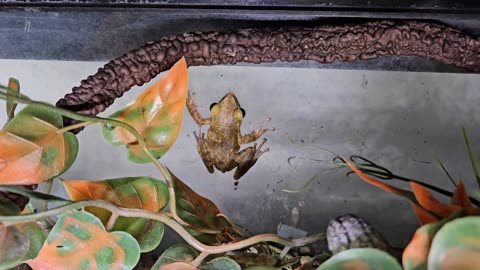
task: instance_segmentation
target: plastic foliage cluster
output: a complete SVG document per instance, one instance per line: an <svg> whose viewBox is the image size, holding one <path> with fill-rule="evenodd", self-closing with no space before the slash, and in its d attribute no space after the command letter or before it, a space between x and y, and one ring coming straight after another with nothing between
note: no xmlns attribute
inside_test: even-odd
<svg viewBox="0 0 480 270"><path fill-rule="evenodd" d="M170 247L158 259L151 269L209 269L213 270L246 269L254 270L295 269L402 269L398 261L386 252L372 248L353 248L336 254L318 265L314 263L316 257L306 259L286 253L289 249L309 244L324 238L324 233L291 240L272 234L249 236L229 220L212 201L196 193L158 161L174 144L181 129L188 89L187 62L182 58L170 70L167 75L148 88L131 104L107 118L83 115L31 99L21 93L18 81L11 79L8 86L0 86L0 98L6 100L8 121L0 132L0 190L21 195L43 203L35 212L29 203L24 207L11 197L0 195L0 269L8 269L24 263L35 269L133 269L139 262L141 253L152 251L160 244L166 225L181 236L187 243ZM471 217L479 214L478 201L469 198L462 182L458 182L455 192L443 192L451 197L449 205L439 201L428 191L433 188L418 181L408 181L412 191L397 188L374 178L381 176L395 178L389 171L373 163L361 163L340 159L342 166L348 167L366 182L409 199L422 226L417 231L403 253L403 270L436 269L473 269L480 264L480 217ZM50 195L50 186L75 162L80 144L70 131L94 124L102 125L102 135L109 144L126 147L129 161L137 163L153 163L161 174L161 179L142 176L100 180L96 179L86 180L60 179L70 199ZM47 183L45 192L31 191L20 186ZM63 117L79 120L75 125L63 126ZM16 104L27 105L15 116ZM474 159L471 158L476 175L480 182ZM49 203L55 203L56 207L49 207Z"/></svg>

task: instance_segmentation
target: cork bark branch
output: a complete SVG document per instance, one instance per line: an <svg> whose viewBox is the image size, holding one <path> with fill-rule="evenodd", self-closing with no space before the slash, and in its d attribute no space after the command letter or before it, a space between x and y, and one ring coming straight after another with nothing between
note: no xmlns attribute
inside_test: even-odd
<svg viewBox="0 0 480 270"><path fill-rule="evenodd" d="M229 64L235 64L240 62L259 63L282 61L291 62L305 60L311 60L323 63L331 63L337 61L350 61L374 59L385 55L396 56L415 56L456 66L472 72L480 72L480 39L468 35L448 26L428 22L410 21L379 21L367 23L335 26L329 25L307 28L298 27L282 28L251 29L223 32L196 32L166 36L155 42L150 42L111 61L83 81L68 94L57 102L57 106L84 114L95 115L105 110L113 101L135 85L141 86L162 72L167 70L184 55L189 66ZM71 119L66 119L66 125L74 123Z"/></svg>

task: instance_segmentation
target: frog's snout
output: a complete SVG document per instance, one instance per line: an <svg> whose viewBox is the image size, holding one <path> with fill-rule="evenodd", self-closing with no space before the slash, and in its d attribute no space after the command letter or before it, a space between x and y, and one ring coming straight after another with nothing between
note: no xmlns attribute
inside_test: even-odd
<svg viewBox="0 0 480 270"><path fill-rule="evenodd" d="M233 93L229 92L224 96L220 102L225 103L223 104L235 105L240 107L240 105L237 98L236 97Z"/></svg>

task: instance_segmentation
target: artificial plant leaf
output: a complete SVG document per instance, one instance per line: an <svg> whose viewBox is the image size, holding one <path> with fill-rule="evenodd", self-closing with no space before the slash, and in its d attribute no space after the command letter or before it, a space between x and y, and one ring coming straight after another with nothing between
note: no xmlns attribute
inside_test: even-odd
<svg viewBox="0 0 480 270"><path fill-rule="evenodd" d="M159 268L152 268L152 270L154 269L165 270L201 270L196 267L190 264L182 262L172 262L174 263L170 263L163 265Z"/></svg>
<svg viewBox="0 0 480 270"><path fill-rule="evenodd" d="M467 150L471 164L475 177L477 181L477 183L480 187L480 175L479 170L477 166L477 160L474 153L473 153L469 138L467 132L465 128L462 128L463 136L464 134L464 139L466 144Z"/></svg>
<svg viewBox="0 0 480 270"><path fill-rule="evenodd" d="M419 222L422 225L433 223L435 223L439 221L439 218L438 218L428 211L421 207L415 203L412 202L412 208L413 208Z"/></svg>
<svg viewBox="0 0 480 270"><path fill-rule="evenodd" d="M383 251L377 249L369 248L357 248L343 251L333 256L316 269L319 270L358 270L356 269L369 270L383 269L394 270L403 270L399 264L394 257Z"/></svg>
<svg viewBox="0 0 480 270"><path fill-rule="evenodd" d="M109 117L126 123L134 127L141 135L145 141L146 146L155 157L159 158L164 155L175 142L181 129L188 88L188 77L186 60L182 58L172 67L164 77L150 87L139 96L134 103L119 111ZM141 163L152 162L143 151L136 138L128 131L120 127L110 128L104 126L103 131L104 138L107 142L114 145L125 145L128 149L129 159L134 162Z"/></svg>
<svg viewBox="0 0 480 270"><path fill-rule="evenodd" d="M439 222L433 223L428 224L421 227L416 231L412 239L404 250L402 257L402 263L405 270L427 270L427 266L428 258L432 241L435 235L446 223L459 217L464 213L462 211L458 211L448 217L443 219Z"/></svg>
<svg viewBox="0 0 480 270"><path fill-rule="evenodd" d="M29 251L29 241L27 237L20 229L15 226L0 226L0 269L9 269L18 265L22 263L26 257Z"/></svg>
<svg viewBox="0 0 480 270"><path fill-rule="evenodd" d="M0 216L11 216L20 215L21 211L17 204L16 204L10 200L3 196L0 196Z"/></svg>
<svg viewBox="0 0 480 270"><path fill-rule="evenodd" d="M201 269L212 270L240 270L242 269L239 264L238 264L233 260L227 257L218 257L202 265Z"/></svg>
<svg viewBox="0 0 480 270"><path fill-rule="evenodd" d="M245 268L245 270L281 270L282 268L275 267L271 266L253 266L251 267Z"/></svg>
<svg viewBox="0 0 480 270"><path fill-rule="evenodd" d="M75 201L92 200L99 199L107 201L121 207L142 209L157 212L163 209L167 205L169 198L168 188L164 182L154 178L146 177L127 177L100 181L86 181L64 180L63 183L70 198ZM140 245L142 252L150 251L157 247L163 237L164 229L163 224L157 221L140 218L135 218L119 217L113 227L113 230L125 231L133 235ZM111 215L109 211L101 208L93 207L86 207L86 210L99 218L105 226Z"/></svg>
<svg viewBox="0 0 480 270"><path fill-rule="evenodd" d="M410 182L410 185L415 195L415 197L419 204L425 209L433 213L442 217L446 217L450 215L454 212L460 209L461 207L453 205L444 204L439 201L424 187L414 182Z"/></svg>
<svg viewBox="0 0 480 270"><path fill-rule="evenodd" d="M344 159L347 165L351 168L354 173L358 175L361 179L370 184L377 187L382 189L390 193L396 194L406 198L414 202L415 202L414 194L412 192L392 186L380 181L373 178L364 173L360 170L351 162L346 159Z"/></svg>
<svg viewBox="0 0 480 270"><path fill-rule="evenodd" d="M258 253L242 252L238 252L237 254L227 256L229 257L239 264L242 268L242 269L250 267L258 266L259 267L271 266L275 266L277 262L277 260L272 256L266 255L268 254Z"/></svg>
<svg viewBox="0 0 480 270"><path fill-rule="evenodd" d="M28 238L15 226L4 226L0 223L0 269L8 269L17 265L21 263L28 252ZM0 196L0 216L11 216L20 215L21 210L17 205L10 200L4 197Z"/></svg>
<svg viewBox="0 0 480 270"><path fill-rule="evenodd" d="M464 217L453 220L447 223L439 230L433 239L428 259L428 270L452 269L473 270L478 268L480 264L480 217Z"/></svg>
<svg viewBox="0 0 480 270"><path fill-rule="evenodd" d="M26 254L23 260L33 259L37 256L41 249L47 237L47 234L37 222L31 222L22 224L15 225L21 232L25 234L29 241L28 249Z"/></svg>
<svg viewBox="0 0 480 270"><path fill-rule="evenodd" d="M210 200L198 194L186 185L171 172L169 173L172 177L176 200L177 209L177 213L180 218L193 226L194 229L186 228L197 240L211 244L221 242L231 241L231 233L229 237L223 234L227 232L230 225L226 219L222 217L220 209ZM201 233L198 229L217 231L215 234Z"/></svg>
<svg viewBox="0 0 480 270"><path fill-rule="evenodd" d="M16 266L20 264L24 261L36 257L46 238L46 235L42 228L35 222L26 223L8 226L2 226L0 223L0 269L8 269ZM15 216L21 214L20 210L16 204L4 197L0 197L0 216Z"/></svg>
<svg viewBox="0 0 480 270"><path fill-rule="evenodd" d="M67 199L53 195L45 193L35 191L18 187L19 186L7 185L0 185L0 190L4 190L22 195L30 198L31 199L45 201L63 203L70 203L71 201Z"/></svg>
<svg viewBox="0 0 480 270"><path fill-rule="evenodd" d="M132 236L125 232L107 232L98 218L88 212L82 211L73 211L73 212L62 214L48 236L40 252L36 258L27 262L34 270L47 269L120 269L124 270L131 269L136 265L140 257L140 249L138 244Z"/></svg>
<svg viewBox="0 0 480 270"><path fill-rule="evenodd" d="M424 209L437 215L441 217L448 217L456 211L462 209L469 215L480 215L480 208L474 207L461 207L460 205L452 204L445 204L436 199L426 188L414 182L410 182L413 191L418 202ZM464 185L459 184L460 188ZM466 197L466 191L465 194Z"/></svg>
<svg viewBox="0 0 480 270"><path fill-rule="evenodd" d="M251 267L245 268L245 270L281 270L282 268L275 267L271 266L253 266Z"/></svg>
<svg viewBox="0 0 480 270"><path fill-rule="evenodd" d="M456 188L452 197L451 202L453 205L457 205L462 207L464 208L468 208L472 207L472 204L466 191L463 181L459 180Z"/></svg>
<svg viewBox="0 0 480 270"><path fill-rule="evenodd" d="M354 164L345 159L346 164L362 179L368 183L378 187L388 192L396 194L406 198L410 200L414 206L414 210L421 224L424 224L438 221L438 219L432 215L432 213L443 218L449 216L463 207L456 205L442 203L433 197L429 190L420 184L412 181L409 182L413 192L394 187L373 178L360 171ZM480 208L472 207L467 207L463 209L470 215L480 215Z"/></svg>
<svg viewBox="0 0 480 270"><path fill-rule="evenodd" d="M181 244L173 245L163 252L154 265L151 269L153 270L166 269L164 267L172 263L178 263L176 262L187 264L193 261L200 253L192 247L187 245ZM187 268L176 268L179 269L189 269ZM195 267L191 269L196 269ZM175 269L174 267L170 269Z"/></svg>
<svg viewBox="0 0 480 270"><path fill-rule="evenodd" d="M78 142L75 136L69 132L62 132L63 122L61 115L50 111L39 109L33 106L27 106L14 117L0 132L0 169L0 184L36 184L53 178L59 175L65 171L73 164L78 152Z"/></svg>
<svg viewBox="0 0 480 270"><path fill-rule="evenodd" d="M17 103L12 102L10 98L7 97L6 100L7 119L7 123L13 119L14 117L14 113L17 106ZM16 92L20 92L20 85L18 80L14 78L9 78L8 86L9 90Z"/></svg>
<svg viewBox="0 0 480 270"><path fill-rule="evenodd" d="M135 218L119 217L113 227L111 231L124 231L132 235L136 239L139 244L142 253L151 251L155 249L160 243L163 237L164 233L164 225L159 221L148 219L139 218Z"/></svg>

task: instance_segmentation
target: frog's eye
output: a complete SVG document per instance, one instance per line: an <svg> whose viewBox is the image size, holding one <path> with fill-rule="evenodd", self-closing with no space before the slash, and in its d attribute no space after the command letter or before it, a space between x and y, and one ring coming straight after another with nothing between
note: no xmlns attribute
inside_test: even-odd
<svg viewBox="0 0 480 270"><path fill-rule="evenodd" d="M245 117L246 113L246 111L242 108L240 108L241 112L242 112L242 116Z"/></svg>
<svg viewBox="0 0 480 270"><path fill-rule="evenodd" d="M210 106L210 112L212 109L217 103L212 103Z"/></svg>
<svg viewBox="0 0 480 270"><path fill-rule="evenodd" d="M213 103L210 107L210 112L212 116L214 116L218 115L219 111L219 105L217 103Z"/></svg>
<svg viewBox="0 0 480 270"><path fill-rule="evenodd" d="M234 114L233 112L233 117L238 120L243 120L243 114L244 116L243 109L237 109L239 108L235 109Z"/></svg>

